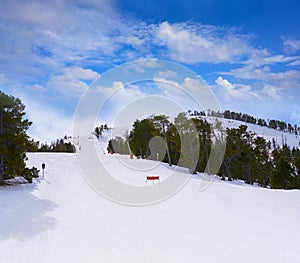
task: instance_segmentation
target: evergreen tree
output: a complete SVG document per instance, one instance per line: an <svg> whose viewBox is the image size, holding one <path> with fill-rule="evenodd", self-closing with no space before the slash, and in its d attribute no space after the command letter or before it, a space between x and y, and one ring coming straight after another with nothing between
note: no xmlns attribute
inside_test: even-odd
<svg viewBox="0 0 300 263"><path fill-rule="evenodd" d="M180 157L178 165L181 166L189 168L190 173L195 174L197 171L197 166L199 158L199 134L196 125L192 119L187 118L186 113L179 113L177 117L174 120L174 124L178 132L180 139L181 144L180 151Z"/></svg>
<svg viewBox="0 0 300 263"><path fill-rule="evenodd" d="M129 141L130 147L134 155L138 157L144 158L150 156L151 152L150 153L149 143L150 139L155 136L159 135L159 130L155 128L154 124L148 119L141 120L143 121L136 120L133 125L133 129L131 132L129 137Z"/></svg>
<svg viewBox="0 0 300 263"><path fill-rule="evenodd" d="M156 129L158 129L163 138L164 138L166 150L168 161L168 163L171 167L172 163L169 148L168 146L167 131L169 129L171 124L167 116L163 115L157 115L159 116L154 116L151 120L153 123ZM191 111L188 113L191 114Z"/></svg>
<svg viewBox="0 0 300 263"><path fill-rule="evenodd" d="M267 187L289 189L296 188L300 189L300 149L295 147L292 151L285 143L282 147L279 147L275 140L266 142L264 138L257 136L255 132L248 131L247 125L242 125L238 128L226 129L226 132L221 124L216 120L214 124L210 124L204 119L200 117L194 117L198 114L187 116L187 113L183 112L178 114L173 123L169 122L168 117L161 115L142 120L136 120L133 125L133 129L130 134L129 139L131 149L135 155L142 158L151 156L149 145L150 139L154 136L163 136L168 153L162 161L189 168L190 173L203 172L211 173L210 168L215 166L210 162L211 156L215 156L225 139L227 141L225 154L222 163L220 171L215 171L212 173L218 173L224 179L228 176L228 180L237 179L243 180L250 184L257 183L262 186ZM127 139L119 138L114 138L109 143L109 149L113 149L116 152L128 154L126 145ZM256 119L249 115L226 111L226 115L229 117L254 123L256 123ZM281 129L286 126L284 123L271 119L270 123L274 128ZM266 126L266 122L259 118L257 121L259 125ZM220 112L209 111L212 116L220 116Z"/></svg>
<svg viewBox="0 0 300 263"><path fill-rule="evenodd" d="M121 137L117 136L109 141L107 151L108 149L108 152L123 154L130 154L128 146L128 141L124 139Z"/></svg>
<svg viewBox="0 0 300 263"><path fill-rule="evenodd" d="M167 131L166 136L167 136L169 152L170 152L171 163L177 165L180 158L181 149L181 145L180 138L178 131L175 125L173 124L172 123Z"/></svg>
<svg viewBox="0 0 300 263"><path fill-rule="evenodd" d="M102 134L102 132L100 132L100 128L98 127L96 127L94 133L98 140Z"/></svg>
<svg viewBox="0 0 300 263"><path fill-rule="evenodd" d="M211 134L211 130L210 126L207 121L200 118L194 118L192 119L196 127L198 134L199 141L200 145L199 160L197 166L197 171L204 172L205 168L210 163L208 162L210 153L212 140L211 139L212 135ZM210 175L210 167L208 167L208 171L207 171Z"/></svg>
<svg viewBox="0 0 300 263"><path fill-rule="evenodd" d="M32 170L25 168L25 152L28 145L28 137L26 133L31 124L27 119L24 119L25 111L24 113L25 107L19 99L12 96L9 96L0 91L0 184L3 184L5 179L13 178L19 175L23 176L31 182L32 176Z"/></svg>
<svg viewBox="0 0 300 263"><path fill-rule="evenodd" d="M221 168L223 179L227 175L230 181L232 177L243 180L247 183L253 184L251 183L257 182L261 185L265 186L269 183L271 162L270 164L269 160L267 142L262 138L257 136L253 133L247 131L247 126L242 125L237 129L227 129L227 142L225 155L223 161Z"/></svg>
<svg viewBox="0 0 300 263"><path fill-rule="evenodd" d="M272 172L271 179L271 187L275 189L289 189L290 185L289 184L292 178L291 175L292 173L290 164L287 161L284 157L280 157L277 163L275 168Z"/></svg>

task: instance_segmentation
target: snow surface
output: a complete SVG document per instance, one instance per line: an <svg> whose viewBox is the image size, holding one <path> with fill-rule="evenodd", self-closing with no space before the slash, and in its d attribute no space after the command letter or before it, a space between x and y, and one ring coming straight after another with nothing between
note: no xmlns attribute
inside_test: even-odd
<svg viewBox="0 0 300 263"><path fill-rule="evenodd" d="M271 190L245 184L239 181L223 182L217 178L205 191L199 191L200 180L209 180L205 174L201 174L196 178L191 178L184 188L171 198L158 204L147 206L126 206L109 201L91 189L82 177L74 154L60 153L30 153L28 163L41 169L41 163L46 162L45 177L34 180L33 184L4 187L0 188L0 263L43 262L47 263L58 262L184 262L287 262L300 262L299 244L300 240L299 224L300 220L300 190ZM162 176L168 176L171 170L168 166L136 159L130 160L128 156L102 154L106 141L94 142L99 150L99 159L117 173L116 177L129 183L138 184L144 183L146 172L138 169L124 169L124 163L143 167L147 163Z"/></svg>

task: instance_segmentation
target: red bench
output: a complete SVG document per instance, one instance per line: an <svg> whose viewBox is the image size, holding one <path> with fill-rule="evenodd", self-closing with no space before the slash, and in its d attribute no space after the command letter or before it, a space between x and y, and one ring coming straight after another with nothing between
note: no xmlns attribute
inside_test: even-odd
<svg viewBox="0 0 300 263"><path fill-rule="evenodd" d="M153 181L158 180L160 183L160 177L158 176L146 176L146 184L148 181L152 181L155 182Z"/></svg>

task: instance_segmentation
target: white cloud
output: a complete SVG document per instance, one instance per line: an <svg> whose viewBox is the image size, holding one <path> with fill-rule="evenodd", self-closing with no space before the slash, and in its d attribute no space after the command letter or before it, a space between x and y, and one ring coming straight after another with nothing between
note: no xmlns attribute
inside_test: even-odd
<svg viewBox="0 0 300 263"><path fill-rule="evenodd" d="M144 42L144 40L143 39L136 36L128 36L126 40L128 41L126 42L130 44L134 47L138 47L141 46Z"/></svg>
<svg viewBox="0 0 300 263"><path fill-rule="evenodd" d="M62 76L61 74L62 79L73 81L71 80L94 80L100 77L100 75L96 72L90 69L86 69L78 67L74 67L70 68L65 68L63 74Z"/></svg>
<svg viewBox="0 0 300 263"><path fill-rule="evenodd" d="M245 100L254 99L258 99L262 98L248 85L238 84L233 84L228 81L229 80L223 79L220 75L215 81L215 82L219 87L223 89L224 99L228 101L232 99L238 99Z"/></svg>
<svg viewBox="0 0 300 263"><path fill-rule="evenodd" d="M160 78L171 79L176 78L178 76L177 73L171 70L167 70L163 71L158 71L156 75L156 77Z"/></svg>
<svg viewBox="0 0 300 263"><path fill-rule="evenodd" d="M159 25L156 36L161 45L165 45L168 49L171 58L180 62L189 63L209 62L216 63L226 62L231 63L238 60L247 55L251 52L251 48L249 44L249 36L234 34L231 32L221 28L211 26L197 25L188 25L183 23L179 24L169 24L168 22L164 22Z"/></svg>
<svg viewBox="0 0 300 263"><path fill-rule="evenodd" d="M23 1L13 1L5 0L1 2L0 17L0 21L1 25L0 30L0 56L1 66L3 73L10 72L15 72L19 79L26 74L27 75L38 77L44 74L57 74L61 69L62 65L70 64L83 66L87 63L87 59L92 62L96 58L98 63L109 63L112 65L123 56L123 52L119 52L123 45L130 44L136 47L142 44L147 33L140 29L139 24L131 24L133 20L124 20L118 13L113 6L111 1L106 1L102 0L98 1L91 0L87 1L78 0L72 1L68 0L56 1L39 1L35 0Z"/></svg>
<svg viewBox="0 0 300 263"><path fill-rule="evenodd" d="M265 82L275 86L291 87L299 83L300 77L300 72L296 70L289 70L281 72L272 72L270 68L271 67L266 66L262 67L246 66L244 67L243 67L231 70L228 72L222 72L223 75L231 75L235 77L235 78L247 80L256 80Z"/></svg>
<svg viewBox="0 0 300 263"><path fill-rule="evenodd" d="M191 92L195 92L203 90L203 83L201 83L199 79L187 78L185 78L183 83L182 86L184 89Z"/></svg>
<svg viewBox="0 0 300 263"><path fill-rule="evenodd" d="M262 92L275 99L281 99L281 96L279 94L281 89L277 87L270 85L266 84L268 85L264 85L263 90L262 88Z"/></svg>
<svg viewBox="0 0 300 263"><path fill-rule="evenodd" d="M85 69L77 67L74 67L70 68L65 68L63 72L63 74L59 75L52 76L47 84L47 88L54 89L61 93L65 95L67 94L71 97L76 96L81 94L88 88L88 84L83 81L91 81L97 79L100 75L96 72L95 72L90 69Z"/></svg>
<svg viewBox="0 0 300 263"><path fill-rule="evenodd" d="M155 93L150 95L146 93L137 85L126 85L119 81L114 81L111 86L105 87L96 87L87 98L86 104L90 109L83 107L83 109L92 112L99 112L98 123L102 123L104 122L114 127L114 130L118 129L121 135L125 132L126 128L131 129L133 122L137 119L142 119L154 114L165 114L170 116L170 113L176 114L180 111L178 105L169 97L156 91ZM86 121L87 114L79 114L84 118L83 122ZM103 100L104 101L102 109L101 107ZM80 117L80 125L82 123ZM92 124L95 120L91 120ZM91 113L87 116L93 115ZM178 97L182 99L182 96Z"/></svg>
<svg viewBox="0 0 300 263"><path fill-rule="evenodd" d="M300 64L300 59L298 60L296 60L288 64L288 66L299 66Z"/></svg>
<svg viewBox="0 0 300 263"><path fill-rule="evenodd" d="M73 116L68 116L62 111L60 111L56 108L52 108L46 105L42 101L34 100L32 98L24 97L22 99L26 106L26 114L28 119L33 122L33 123L29 130L28 134L37 141L39 141L42 143L47 142L49 143L57 139L61 138L65 135L72 135L73 121Z"/></svg>
<svg viewBox="0 0 300 263"><path fill-rule="evenodd" d="M176 98L182 94L182 88L181 88L179 83L175 81L162 78L155 77L153 80L157 87L162 90L164 95L171 98Z"/></svg>
<svg viewBox="0 0 300 263"><path fill-rule="evenodd" d="M208 89L210 88L204 83L203 83L198 79L189 78L189 77L184 78L183 82L179 83L176 81L171 80L162 78L155 77L154 81L156 85L162 92L163 96L170 99L180 107L184 110L193 109L195 110L212 109L216 107L214 101L211 101L211 94ZM198 102L202 104L200 106Z"/></svg>
<svg viewBox="0 0 300 263"><path fill-rule="evenodd" d="M213 87L225 97L243 101L263 97L276 98L292 88L295 90L299 87L300 73L297 69L300 59L297 55L300 48L299 40L283 38L284 47L288 55L275 54L264 48L256 48L252 42L254 38L250 35L240 34L237 29L192 23L173 23L167 22L155 24L139 21L119 13L114 6L115 1L95 0L29 1L12 0L2 0L0 12L0 83L6 83L15 90L27 87L25 92L35 96L46 104L40 103L52 117L52 110L58 112L55 117L64 119L66 114L59 110L72 110L77 98L88 88L88 82L100 76L89 68L96 67L100 69L107 68L125 62L145 57L157 57L192 64L201 62L213 64L222 63L218 68L228 71L218 73L222 75L229 75L236 78L240 84L235 84L221 77L216 80L217 86ZM167 82L166 79L176 80L177 76L170 70L158 67L157 59L150 61L141 61L135 64L135 70L140 73L157 70L156 78L165 81L159 84L165 94L182 104L187 105L188 101L180 98L182 94L176 90L176 82ZM120 90L115 97L115 107L120 107L145 94L137 87L133 86L124 87L123 83L116 82L102 93ZM198 88L199 84L196 80L186 78L181 85L188 89ZM231 63L238 63L243 67L231 69ZM248 86L249 82L259 86ZM216 69L210 64L211 72ZM40 111L37 105L34 110ZM286 65L291 66L286 70ZM63 101L69 103L64 105ZM49 99L44 98L49 95Z"/></svg>
<svg viewBox="0 0 300 263"><path fill-rule="evenodd" d="M107 122L111 124L121 111L134 101L147 95L141 91L138 86L134 85L128 85L125 87L124 83L120 81L114 81L111 87L97 87L94 94L95 94L92 99L91 104L96 103L99 101L105 100L104 106L100 111L100 117L101 121L105 120Z"/></svg>
<svg viewBox="0 0 300 263"><path fill-rule="evenodd" d="M293 54L297 53L300 49L300 40L293 40L291 39L283 38L283 42L284 48L287 53Z"/></svg>
<svg viewBox="0 0 300 263"><path fill-rule="evenodd" d="M271 65L283 63L290 63L300 58L299 56L294 56L276 55L272 55L268 50L264 49L253 49L249 57L246 61L243 62L243 64L248 65L253 67L257 67L267 65Z"/></svg>
<svg viewBox="0 0 300 263"><path fill-rule="evenodd" d="M149 59L140 58L140 59L136 61L132 64L131 63L127 65L126 65L124 70L129 70L133 69L137 72L140 73L144 73L149 69L160 68L161 66L157 59L153 58L154 59L149 58Z"/></svg>
<svg viewBox="0 0 300 263"><path fill-rule="evenodd" d="M49 1L46 2L37 0L21 1L2 0L1 5L1 17L4 21L22 24L26 26L28 25L34 29L35 27L42 28L46 28L53 30L66 29L66 26L77 27L82 22L82 18L86 15L91 15L96 13L100 16L105 15L112 17L117 17L118 15L112 5L112 1L102 0L71 0ZM74 28L68 28L71 30Z"/></svg>

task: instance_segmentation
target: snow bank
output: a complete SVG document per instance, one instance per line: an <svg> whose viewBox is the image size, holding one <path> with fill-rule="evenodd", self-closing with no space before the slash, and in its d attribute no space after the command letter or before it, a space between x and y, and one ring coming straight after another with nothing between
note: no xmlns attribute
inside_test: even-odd
<svg viewBox="0 0 300 263"><path fill-rule="evenodd" d="M29 183L24 177L20 176L16 176L15 178L5 180L5 183L11 185L24 184Z"/></svg>

